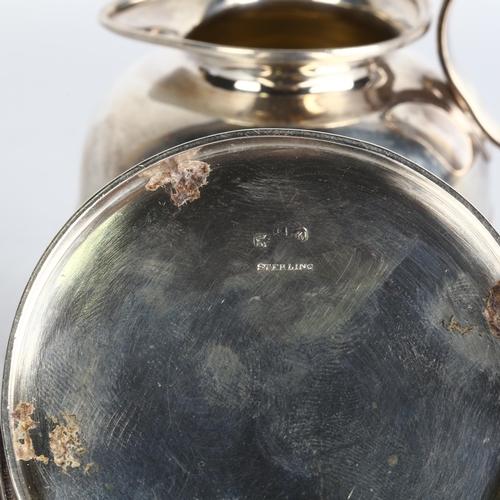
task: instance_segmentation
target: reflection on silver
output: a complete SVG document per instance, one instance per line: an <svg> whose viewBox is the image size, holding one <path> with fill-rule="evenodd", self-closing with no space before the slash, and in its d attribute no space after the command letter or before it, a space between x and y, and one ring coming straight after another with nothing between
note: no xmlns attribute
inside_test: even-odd
<svg viewBox="0 0 500 500"><path fill-rule="evenodd" d="M396 27L398 36L377 44L338 49L310 50L287 50L239 48L188 40L184 37L206 17L235 5L229 2L153 0L114 3L104 10L101 19L106 26L124 35L181 49L182 53L156 52L145 58L120 80L98 115L89 134L83 163L82 195L84 199L132 165L171 146L219 132L244 128L265 127L289 127L331 132L376 143L410 158L453 186L484 213L488 215L490 206L487 196L488 167L483 134L471 117L462 111L449 86L402 48L424 33L429 23L429 8L426 0L374 0L362 6ZM337 3L341 7L357 9L360 3L348 0ZM245 1L246 8L254 3Z"/></svg>

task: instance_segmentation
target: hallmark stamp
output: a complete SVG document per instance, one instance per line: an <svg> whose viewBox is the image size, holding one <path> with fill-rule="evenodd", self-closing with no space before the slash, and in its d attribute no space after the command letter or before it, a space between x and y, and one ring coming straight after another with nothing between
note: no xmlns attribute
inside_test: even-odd
<svg viewBox="0 0 500 500"><path fill-rule="evenodd" d="M269 245L271 239L271 235L267 233L256 233L253 238L253 243L256 248L267 248Z"/></svg>
<svg viewBox="0 0 500 500"><path fill-rule="evenodd" d="M291 236L295 239L299 241L304 242L308 240L309 238L309 234L308 229L304 227L300 227L300 228L293 229L291 232Z"/></svg>
<svg viewBox="0 0 500 500"><path fill-rule="evenodd" d="M303 227L298 227L292 228L282 225L284 226L277 226L270 232L263 232L255 233L253 237L253 245L257 248L268 248L270 245L272 240L276 238L294 239L300 242L306 242L309 238L309 232L307 228Z"/></svg>

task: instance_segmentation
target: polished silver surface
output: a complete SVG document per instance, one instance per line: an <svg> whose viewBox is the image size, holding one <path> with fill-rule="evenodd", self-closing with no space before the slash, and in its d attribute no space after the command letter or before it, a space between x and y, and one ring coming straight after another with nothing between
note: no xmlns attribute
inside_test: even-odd
<svg viewBox="0 0 500 500"><path fill-rule="evenodd" d="M203 19L240 3L195 1L182 3L163 0L113 4L102 13L105 25L125 35L172 46L184 50L173 62L171 53L161 50L142 60L117 83L97 116L88 136L82 171L82 200L134 164L171 146L219 132L254 127L287 127L325 131L373 142L403 155L437 175L455 188L487 216L491 215L491 205L487 190L489 177L484 135L470 115L462 110L448 84L405 49L397 50L422 34L430 21L427 1L402 1L342 2L334 7L366 10L396 28L398 36L377 44L325 50L280 50L231 47L187 40L184 36ZM246 1L245 8L260 4Z"/></svg>
<svg viewBox="0 0 500 500"><path fill-rule="evenodd" d="M426 32L430 22L430 10L428 0L375 0L365 1L347 0L331 1L303 0L302 3L330 5L372 12L391 23L399 32L398 36L384 42L368 46L339 49L333 48L313 51L297 50L256 50L251 47L246 48L211 44L192 40L184 37L203 20L230 8L267 3L279 3L281 0L247 1L221 0L193 0L181 3L176 0L126 0L109 4L101 13L100 18L103 25L121 35L152 43L178 48L197 54L203 58L239 60L239 65L248 63L252 66L273 63L290 63L324 61L333 58L347 62L366 60L370 57L377 57L408 44Z"/></svg>
<svg viewBox="0 0 500 500"><path fill-rule="evenodd" d="M476 91L468 81L470 76L471 66L464 68L462 59L464 54L451 51L450 44L454 44L450 37L450 32L453 22L453 9L457 7L457 2L453 0L444 0L440 15L438 31L439 53L442 65L454 91L477 121L485 133L496 145L500 145L500 123L489 105L492 99L496 100L496 93L492 96L478 96ZM478 12L481 8L483 13L488 13L490 6L488 2L477 6ZM485 44L482 49L496 53L499 47ZM459 34L463 37L469 36L470 30L461 30ZM483 26L485 30L497 29L490 24ZM470 23L474 23L478 14L470 18ZM474 48L470 52L475 53ZM470 58L471 54L466 55Z"/></svg>
<svg viewBox="0 0 500 500"><path fill-rule="evenodd" d="M2 430L14 486L19 499L144 498L269 498L377 498L495 499L498 491L500 423L500 340L489 332L486 310L490 289L500 278L500 237L465 200L425 170L384 148L328 134L283 130L253 130L202 139L151 158L115 180L91 200L70 220L41 260L21 304L10 340L2 408ZM177 208L172 201L169 187L150 191L155 180L204 162L211 170L197 200ZM63 472L50 453L50 433L68 418L79 428L78 466ZM33 454L50 462L16 460L14 433L21 403L34 405Z"/></svg>

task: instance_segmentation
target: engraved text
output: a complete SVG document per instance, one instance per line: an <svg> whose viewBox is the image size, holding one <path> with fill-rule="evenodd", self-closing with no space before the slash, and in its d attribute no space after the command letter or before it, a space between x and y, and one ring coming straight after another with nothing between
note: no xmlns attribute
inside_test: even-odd
<svg viewBox="0 0 500 500"><path fill-rule="evenodd" d="M313 270L315 265L310 263L308 264L275 264L257 263L257 271L298 271Z"/></svg>

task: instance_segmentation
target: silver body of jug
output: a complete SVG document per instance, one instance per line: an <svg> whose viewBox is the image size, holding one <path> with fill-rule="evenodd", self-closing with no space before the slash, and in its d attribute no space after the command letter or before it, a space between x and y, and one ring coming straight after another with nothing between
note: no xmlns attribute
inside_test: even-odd
<svg viewBox="0 0 500 500"><path fill-rule="evenodd" d="M461 108L449 85L403 47L420 37L429 26L430 10L426 0L406 0L402 2L373 1L360 4L351 0L336 5L314 2L259 2L240 4L204 1L179 3L172 0L146 1L111 5L102 14L103 23L122 34L184 50L173 59L171 50L155 51L138 63L119 80L99 112L89 134L83 162L82 199L86 198L113 178L140 161L167 148L189 140L239 128L270 127L299 128L330 132L375 143L407 157L449 183L486 215L491 211L487 194L488 162L484 146L485 136L469 113ZM339 9L353 13L370 14L372 23L384 22L394 30L391 37L366 45L356 45L330 49L277 49L233 47L189 39L192 33L212 19L240 11L254 12L282 4L286 7Z"/></svg>

